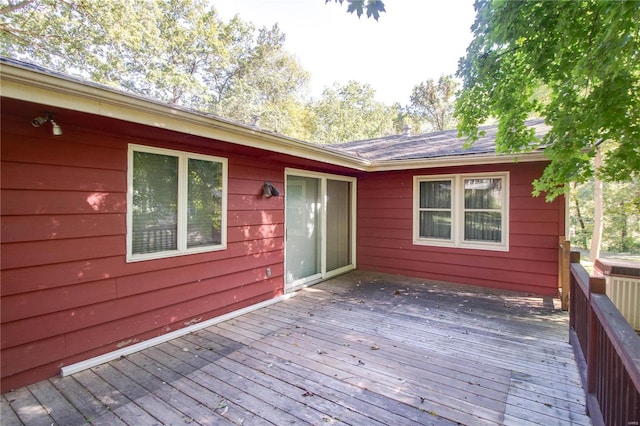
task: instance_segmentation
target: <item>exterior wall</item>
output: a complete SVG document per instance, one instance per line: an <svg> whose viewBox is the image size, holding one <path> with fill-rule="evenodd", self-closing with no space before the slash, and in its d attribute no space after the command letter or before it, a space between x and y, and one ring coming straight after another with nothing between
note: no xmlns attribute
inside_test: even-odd
<svg viewBox="0 0 640 426"><path fill-rule="evenodd" d="M358 182L357 253L357 264L359 269L423 277L428 279L558 296L558 236L564 235L564 201L560 198L548 204L543 197L531 197L532 186L531 182L541 174L545 163L522 163L506 164L372 173L359 176ZM483 172L510 171L509 252L413 245L413 176Z"/></svg>
<svg viewBox="0 0 640 426"><path fill-rule="evenodd" d="M284 197L261 197L262 184L266 179L282 190L284 182L284 163L273 154L270 161L260 161L263 151L247 149L243 152L233 145L151 129L144 130L113 119L88 125L89 116L74 121L56 118L65 134L53 137L49 127L34 128L28 123L43 109L31 106L32 114L20 113L3 101L2 121L1 208L1 368L2 392L58 374L61 367L105 353L278 296L283 292ZM226 250L139 262L126 263L127 143L149 144L228 158L228 229ZM99 127L117 132L90 130ZM266 267L271 268L271 277L266 276ZM135 136L146 133L148 138Z"/></svg>
<svg viewBox="0 0 640 426"><path fill-rule="evenodd" d="M56 121L63 127L63 136L52 136L50 126L32 127L30 120L48 109L44 106L3 99L1 130L1 204L0 319L1 393L58 374L61 367L135 344L281 295L284 287L284 197L262 198L262 182L270 181L284 194L284 167L355 176L355 171L308 160L203 138L65 110L56 110ZM551 295L557 294L558 235L564 235L563 203L530 198L531 181L541 173L543 164L524 163L490 166L358 174L357 268ZM126 229L127 149L129 142L228 158L227 246L225 250L131 263L126 263ZM412 242L413 175L480 172L497 170L510 172L510 252L414 246Z"/></svg>

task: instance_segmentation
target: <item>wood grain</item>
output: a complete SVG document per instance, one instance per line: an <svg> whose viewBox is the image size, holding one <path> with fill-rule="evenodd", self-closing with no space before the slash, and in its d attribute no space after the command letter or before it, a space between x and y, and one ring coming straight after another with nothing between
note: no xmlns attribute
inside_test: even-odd
<svg viewBox="0 0 640 426"><path fill-rule="evenodd" d="M3 424L90 424L193 424L280 425L284 424L421 425L590 425L575 359L568 341L568 318L556 299L391 275L355 271L298 292L293 298L65 378L55 378L5 394L2 399Z"/></svg>

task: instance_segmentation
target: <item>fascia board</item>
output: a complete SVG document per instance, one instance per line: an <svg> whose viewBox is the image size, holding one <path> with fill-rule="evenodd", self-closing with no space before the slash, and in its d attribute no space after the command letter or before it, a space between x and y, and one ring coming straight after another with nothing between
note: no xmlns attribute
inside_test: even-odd
<svg viewBox="0 0 640 426"><path fill-rule="evenodd" d="M515 155L497 154L475 154L459 156L453 156L407 160L401 160L381 161L373 162L366 170L372 172L389 171L394 171L414 169L421 169L466 166L473 165L496 164L515 162L547 162L551 160L542 152L533 152Z"/></svg>
<svg viewBox="0 0 640 426"><path fill-rule="evenodd" d="M346 167L358 170L366 170L372 162L349 155L327 150L319 146L283 136L245 127L222 119L180 109L146 99L122 93L103 87L4 64L0 64L0 79L2 83L2 96L121 120L232 143Z"/></svg>
<svg viewBox="0 0 640 426"><path fill-rule="evenodd" d="M49 74L13 65L0 64L1 96L8 97L126 121L232 143L348 168L358 171L372 172L503 163L518 161L550 161L541 151L516 155L477 154L408 160L374 161L324 148L318 145L244 126L223 119L185 110L134 95L122 93L104 86L85 82L80 82L68 77Z"/></svg>

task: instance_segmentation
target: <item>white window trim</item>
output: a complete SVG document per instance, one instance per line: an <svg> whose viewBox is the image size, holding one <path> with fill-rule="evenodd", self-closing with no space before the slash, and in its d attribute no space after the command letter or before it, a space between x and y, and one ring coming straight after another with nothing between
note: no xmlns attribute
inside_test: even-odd
<svg viewBox="0 0 640 426"><path fill-rule="evenodd" d="M490 173L450 174L442 175L430 175L414 176L413 183L413 244L418 245L486 250L501 251L509 251L509 202L510 198L509 191L509 172L492 172ZM464 179L489 179L499 178L503 180L501 219L502 241L497 243L482 241L464 241ZM436 181L451 180L452 184L451 213L452 232L450 240L420 237L420 216L419 212L420 206L420 182Z"/></svg>
<svg viewBox="0 0 640 426"><path fill-rule="evenodd" d="M227 248L227 211L228 177L228 162L226 158L167 149L134 144L129 144L128 149L127 192L127 231L126 235L127 253L127 262L133 262L164 258L223 250ZM132 236L133 222L133 160L135 151L163 155L178 157L178 218L177 223L178 241L177 250L140 254L133 254ZM187 241L186 237L187 227L187 175L188 159L195 159L218 162L222 164L222 184L221 243L216 245L187 248Z"/></svg>

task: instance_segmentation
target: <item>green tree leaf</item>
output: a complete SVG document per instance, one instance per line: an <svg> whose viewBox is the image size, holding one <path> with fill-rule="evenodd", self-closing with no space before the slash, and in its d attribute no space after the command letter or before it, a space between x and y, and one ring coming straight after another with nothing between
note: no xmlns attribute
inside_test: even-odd
<svg viewBox="0 0 640 426"><path fill-rule="evenodd" d="M208 0L150 0L142 2L119 0L88 1L80 0L36 0L23 2L11 8L1 8L0 52L4 55L38 64L57 71L79 75L90 80L113 86L160 101L219 115L249 124L256 115L263 117L262 127L285 132L294 127L287 115L293 103L300 102L300 94L308 83L309 75L284 48L285 36L277 26L258 29L237 17L226 23L221 21Z"/></svg>
<svg viewBox="0 0 640 426"><path fill-rule="evenodd" d="M347 0L348 5L347 10L348 13L356 13L359 19L363 14L366 9L367 18L373 18L378 21L381 12L386 12L384 4L382 0ZM325 3L338 2L343 5L344 0L325 0Z"/></svg>
<svg viewBox="0 0 640 426"><path fill-rule="evenodd" d="M314 141L324 143L332 143L373 138L382 136L386 134L395 133L394 121L397 114L396 106L390 107L375 100L375 90L369 85L359 83L355 81L351 81L343 86L336 84L330 88L325 89L320 100L313 104L311 109L315 118L315 123Z"/></svg>
<svg viewBox="0 0 640 426"><path fill-rule="evenodd" d="M601 141L618 143L609 154L599 172L605 181L615 181L637 177L640 172L640 78L640 1L626 1L590 0L581 2L565 1L535 1L477 0L475 4L477 15L473 26L474 38L459 65L458 74L463 80L463 89L455 104L460 132L471 144L479 135L477 127L492 117L500 123L497 144L499 152L520 152L545 145L545 152L551 161L541 177L534 182L535 194L545 193L548 200L564 193L567 182L588 180L593 173L591 165L595 145ZM541 115L552 128L543 141L536 140L523 126L524 119ZM545 87L545 99L536 95L541 87Z"/></svg>
<svg viewBox="0 0 640 426"><path fill-rule="evenodd" d="M455 111L455 95L457 84L453 76L442 76L436 81L431 79L414 86L410 99L411 103L409 108L411 113L428 122L431 129L438 131L455 128L454 109Z"/></svg>

